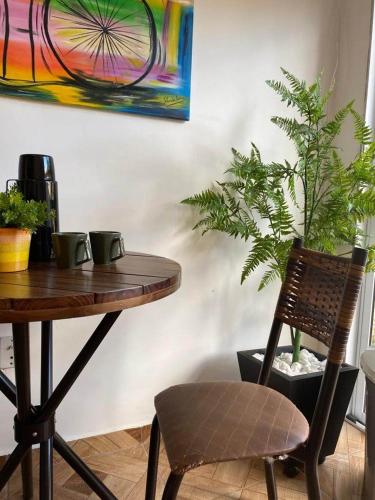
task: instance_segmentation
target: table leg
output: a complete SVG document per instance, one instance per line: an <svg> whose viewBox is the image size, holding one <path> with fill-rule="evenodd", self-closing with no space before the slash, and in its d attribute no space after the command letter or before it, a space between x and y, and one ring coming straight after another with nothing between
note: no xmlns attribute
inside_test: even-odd
<svg viewBox="0 0 375 500"><path fill-rule="evenodd" d="M25 423L30 419L31 411L30 369L30 356L29 333L29 327L28 323L17 323L13 325L13 340L14 348L15 370L17 401L17 415L18 419L21 423ZM28 446L21 463L22 474L23 494L23 499L29 499L33 497L32 459L32 447Z"/></svg>
<svg viewBox="0 0 375 500"><path fill-rule="evenodd" d="M16 390L15 386L1 370L0 371L0 392L2 392L13 405L16 406Z"/></svg>
<svg viewBox="0 0 375 500"><path fill-rule="evenodd" d="M60 436L55 432L54 423L54 413L111 328L122 311L117 311L105 315L54 391L52 389L52 322L47 321L42 323L41 407L31 406L30 385L30 364L29 327L28 323L18 324L13 324L13 331L16 385L14 385L4 373L0 371L0 390L17 408L17 414L15 418L15 440L19 443L0 471L0 492L20 462L22 463L23 498L27 499L32 498L33 492L31 450L33 444L41 444L40 459L40 500L52 500L52 446L65 460L97 494L101 499L112 500L117 499L104 484L74 452Z"/></svg>
<svg viewBox="0 0 375 500"><path fill-rule="evenodd" d="M94 354L121 313L121 311L116 311L118 312L107 313L101 321L82 349L65 374L56 387L46 403L41 405L41 407L36 418L36 422L41 422L52 415L65 397L68 392Z"/></svg>
<svg viewBox="0 0 375 500"><path fill-rule="evenodd" d="M7 459L7 460L0 471L0 492L4 487L21 461L25 453L26 449L24 445L18 444L17 446Z"/></svg>
<svg viewBox="0 0 375 500"><path fill-rule="evenodd" d="M42 321L41 340L41 397L40 399L41 405L46 403L52 392L53 386L53 336L52 338L53 328L52 321ZM52 437L47 440L40 443L40 500L51 500L53 497L53 439Z"/></svg>
<svg viewBox="0 0 375 500"><path fill-rule="evenodd" d="M67 444L56 432L54 439L54 446L56 450L62 457L91 488L102 500L116 500L116 498L104 484L91 470L71 448Z"/></svg>

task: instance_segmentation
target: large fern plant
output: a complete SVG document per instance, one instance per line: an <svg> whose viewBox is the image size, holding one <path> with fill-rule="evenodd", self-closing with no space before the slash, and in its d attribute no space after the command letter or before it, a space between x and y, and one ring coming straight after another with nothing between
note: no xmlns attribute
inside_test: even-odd
<svg viewBox="0 0 375 500"><path fill-rule="evenodd" d="M281 69L286 82L272 81L266 82L294 112L293 117L274 116L270 120L283 131L294 144L297 157L292 161L265 163L257 147L253 143L248 157L233 149L233 162L228 171L228 181L217 182L216 186L186 199L181 202L197 207L202 217L193 228L202 230L203 234L209 231L220 231L250 242L250 250L242 271L241 283L262 264L267 266L259 285L259 291L276 279L283 279L288 255L294 236L303 236L306 247L333 254L346 245L368 245L364 229L366 220L375 216L375 145L373 131L355 110L352 102L338 111L332 119L327 118L327 107L332 89L326 93L321 91L320 76L311 86L298 79L288 71ZM354 122L354 137L358 144L358 154L346 165L341 158L337 143L344 121L351 116ZM298 361L301 337L301 332L290 329L294 350L293 361ZM375 270L375 247L370 246L367 270Z"/></svg>

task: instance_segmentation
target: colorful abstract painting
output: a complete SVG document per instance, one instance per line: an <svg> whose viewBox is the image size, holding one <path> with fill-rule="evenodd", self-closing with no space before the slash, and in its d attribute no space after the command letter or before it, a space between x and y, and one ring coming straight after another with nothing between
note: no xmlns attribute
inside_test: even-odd
<svg viewBox="0 0 375 500"><path fill-rule="evenodd" d="M93 108L175 118L189 120L193 17L193 0L0 0L0 94Z"/></svg>

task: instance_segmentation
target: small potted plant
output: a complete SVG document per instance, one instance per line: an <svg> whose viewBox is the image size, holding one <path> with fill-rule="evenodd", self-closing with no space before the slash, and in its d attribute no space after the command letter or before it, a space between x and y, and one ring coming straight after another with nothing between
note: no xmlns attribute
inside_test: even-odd
<svg viewBox="0 0 375 500"><path fill-rule="evenodd" d="M294 237L303 237L305 247L333 254L344 252L357 244L369 248L368 271L375 271L375 246L369 246L364 229L366 221L375 215L375 145L373 131L363 120L350 103L340 110L330 120L327 116L327 107L332 89L327 93L321 92L320 77L310 86L287 71L282 70L287 82L267 81L268 85L281 96L281 100L295 111L291 117L275 116L270 120L285 133L295 146L297 156L291 161L265 163L259 150L253 143L248 156L233 149L233 161L228 171L229 179L182 202L199 208L201 219L193 228L204 231L220 231L250 242L250 251L243 268L241 283L260 266L268 266L258 287L260 291L276 279L283 280L288 255ZM301 332L291 327L291 346L280 347L269 384L292 399L310 421L319 391L325 358L317 353L301 351ZM358 368L343 365L321 453L321 461L334 451L358 372ZM358 144L359 153L347 164L342 160L336 142L344 122L350 115L354 120L354 137ZM256 382L264 349L238 352L242 380Z"/></svg>
<svg viewBox="0 0 375 500"><path fill-rule="evenodd" d="M28 266L31 236L34 231L48 219L54 216L52 210L49 213L46 202L39 202L32 200L26 201L21 192L19 192L16 186L12 186L8 191L0 193L0 272L12 272L26 270Z"/></svg>

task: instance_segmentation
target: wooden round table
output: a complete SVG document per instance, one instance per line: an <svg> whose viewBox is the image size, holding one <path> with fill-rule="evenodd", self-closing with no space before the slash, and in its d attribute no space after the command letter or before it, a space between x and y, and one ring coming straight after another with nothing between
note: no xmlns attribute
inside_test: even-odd
<svg viewBox="0 0 375 500"><path fill-rule="evenodd" d="M54 263L43 263L31 264L29 270L15 273L0 273L0 323L12 323L16 385L0 369L0 390L17 408L14 424L16 447L0 471L0 492L20 462L22 466L23 498L32 498L33 494L31 448L33 444L40 444L40 499L51 500L53 495L52 472L52 452L54 448L94 491L100 498L111 499L116 498L100 480L73 451L55 430L55 412L58 407L120 314L122 310L155 301L174 293L180 286L181 269L178 263L161 257L127 251L125 257L108 266L89 263L73 269L58 269ZM106 314L54 390L52 380L52 320L94 315ZM29 322L41 322L41 396L39 407L31 404L30 373Z"/></svg>

